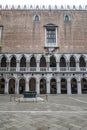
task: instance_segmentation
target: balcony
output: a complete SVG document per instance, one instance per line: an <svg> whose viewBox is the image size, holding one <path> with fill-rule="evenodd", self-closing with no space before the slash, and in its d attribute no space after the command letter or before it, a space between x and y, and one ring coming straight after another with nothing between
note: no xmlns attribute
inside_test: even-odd
<svg viewBox="0 0 87 130"><path fill-rule="evenodd" d="M65 71L70 72L77 71L82 72L86 72L87 68L85 67L78 67L80 68L72 67L68 67L70 68L64 67L58 67L60 68L54 67L48 67L50 68L46 67L28 67L30 68L24 67L18 67L20 68L16 67L8 67L10 68L6 67L0 67L0 72L67 72Z"/></svg>

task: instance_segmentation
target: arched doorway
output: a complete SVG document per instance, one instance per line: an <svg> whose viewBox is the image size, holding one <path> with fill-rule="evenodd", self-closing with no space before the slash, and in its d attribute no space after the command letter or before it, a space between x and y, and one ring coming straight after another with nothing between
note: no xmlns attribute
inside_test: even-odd
<svg viewBox="0 0 87 130"><path fill-rule="evenodd" d="M36 91L36 79L35 78L31 78L29 82L29 91Z"/></svg>
<svg viewBox="0 0 87 130"><path fill-rule="evenodd" d="M45 79L41 79L40 82L40 94L46 94L46 80Z"/></svg>
<svg viewBox="0 0 87 130"><path fill-rule="evenodd" d="M9 82L9 94L15 94L15 79L10 79Z"/></svg>
<svg viewBox="0 0 87 130"><path fill-rule="evenodd" d="M81 86L82 94L87 94L87 81L84 77L81 81Z"/></svg>
<svg viewBox="0 0 87 130"><path fill-rule="evenodd" d="M71 93L73 94L77 94L77 81L74 77L71 81Z"/></svg>
<svg viewBox="0 0 87 130"><path fill-rule="evenodd" d="M25 90L25 78L24 80L23 78L19 80L19 94L22 94Z"/></svg>
<svg viewBox="0 0 87 130"><path fill-rule="evenodd" d="M61 80L61 94L67 94L67 80L63 78Z"/></svg>
<svg viewBox="0 0 87 130"><path fill-rule="evenodd" d="M52 78L54 79L51 79L50 84L50 93L53 94L57 94L57 86L56 79Z"/></svg>
<svg viewBox="0 0 87 130"><path fill-rule="evenodd" d="M5 90L5 81L2 77L0 80L0 94L4 94Z"/></svg>

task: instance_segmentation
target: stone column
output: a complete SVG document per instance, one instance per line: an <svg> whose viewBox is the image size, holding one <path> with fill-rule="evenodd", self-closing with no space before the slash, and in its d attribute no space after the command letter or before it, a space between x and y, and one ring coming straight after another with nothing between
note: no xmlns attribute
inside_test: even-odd
<svg viewBox="0 0 87 130"><path fill-rule="evenodd" d="M71 82L69 78L67 81L67 94L71 95Z"/></svg>
<svg viewBox="0 0 87 130"><path fill-rule="evenodd" d="M37 94L40 94L40 84L38 83L40 83L38 79L37 78L36 86L36 90Z"/></svg>
<svg viewBox="0 0 87 130"><path fill-rule="evenodd" d="M17 66L16 71L18 71L19 73L20 69L20 63L21 62L17 61Z"/></svg>
<svg viewBox="0 0 87 130"><path fill-rule="evenodd" d="M26 84L25 91L29 91L29 82L27 77L26 79Z"/></svg>
<svg viewBox="0 0 87 130"><path fill-rule="evenodd" d="M17 78L16 80L15 91L16 94L19 94L19 79Z"/></svg>
<svg viewBox="0 0 87 130"><path fill-rule="evenodd" d="M60 94L61 94L61 88L60 83L60 79L58 79L57 84L57 93Z"/></svg>
<svg viewBox="0 0 87 130"><path fill-rule="evenodd" d="M70 63L68 62L66 62L66 71L68 71L70 66Z"/></svg>
<svg viewBox="0 0 87 130"><path fill-rule="evenodd" d="M7 64L7 70L10 71L10 61L8 61Z"/></svg>
<svg viewBox="0 0 87 130"><path fill-rule="evenodd" d="M47 80L46 88L47 92L45 93L50 94L50 80L48 78Z"/></svg>
<svg viewBox="0 0 87 130"><path fill-rule="evenodd" d="M39 60L37 62L36 71L40 71L40 67L39 64L40 66Z"/></svg>
<svg viewBox="0 0 87 130"><path fill-rule="evenodd" d="M9 84L9 83L8 79L5 83L5 93L8 94L9 92L8 93L9 86L8 88Z"/></svg>
<svg viewBox="0 0 87 130"><path fill-rule="evenodd" d="M81 81L80 80L76 83L79 83L77 85L78 89L78 93L79 95L82 94L81 85Z"/></svg>
<svg viewBox="0 0 87 130"><path fill-rule="evenodd" d="M57 70L59 73L60 69L60 68L59 64L61 63L57 62Z"/></svg>
<svg viewBox="0 0 87 130"><path fill-rule="evenodd" d="M77 61L76 64L76 71L80 71L79 65L79 61Z"/></svg>

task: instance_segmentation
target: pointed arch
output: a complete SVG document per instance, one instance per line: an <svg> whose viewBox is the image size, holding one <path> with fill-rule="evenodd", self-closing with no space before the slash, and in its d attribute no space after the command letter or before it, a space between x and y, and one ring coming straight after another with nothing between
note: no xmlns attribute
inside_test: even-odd
<svg viewBox="0 0 87 130"><path fill-rule="evenodd" d="M29 82L29 91L36 91L36 79L35 78L31 78Z"/></svg>
<svg viewBox="0 0 87 130"><path fill-rule="evenodd" d="M62 56L60 59L60 67L66 67L66 61L64 57Z"/></svg>
<svg viewBox="0 0 87 130"><path fill-rule="evenodd" d="M1 60L1 67L7 67L7 59L4 55Z"/></svg>
<svg viewBox="0 0 87 130"><path fill-rule="evenodd" d="M70 58L70 67L76 67L76 63L75 58L76 57L72 56Z"/></svg>
<svg viewBox="0 0 87 130"><path fill-rule="evenodd" d="M81 81L81 86L82 94L87 94L87 80L84 78L82 78Z"/></svg>
<svg viewBox="0 0 87 130"><path fill-rule="evenodd" d="M40 67L46 67L46 60L44 56L43 55L40 59Z"/></svg>
<svg viewBox="0 0 87 130"><path fill-rule="evenodd" d="M61 81L61 93L63 94L67 94L67 80L64 78L62 78Z"/></svg>
<svg viewBox="0 0 87 130"><path fill-rule="evenodd" d="M46 81L43 77L40 81L40 94L46 94L47 91L46 88L47 90L46 85Z"/></svg>
<svg viewBox="0 0 87 130"><path fill-rule="evenodd" d="M57 83L55 78L52 78L50 81L50 93L53 94L57 94Z"/></svg>
<svg viewBox="0 0 87 130"><path fill-rule="evenodd" d="M50 67L56 67L56 58L54 56L50 56Z"/></svg>
<svg viewBox="0 0 87 130"><path fill-rule="evenodd" d="M5 92L5 80L6 79L2 78L0 80L0 94L4 94Z"/></svg>
<svg viewBox="0 0 87 130"><path fill-rule="evenodd" d="M79 67L86 67L86 63L84 57L82 55L79 59Z"/></svg>
<svg viewBox="0 0 87 130"><path fill-rule="evenodd" d="M15 94L15 79L11 78L9 81L9 94Z"/></svg>
<svg viewBox="0 0 87 130"><path fill-rule="evenodd" d="M30 67L36 67L36 59L33 55L30 60Z"/></svg>
<svg viewBox="0 0 87 130"><path fill-rule="evenodd" d="M25 79L23 78L22 77L19 81L19 94L23 94L23 93L25 90Z"/></svg>
<svg viewBox="0 0 87 130"><path fill-rule="evenodd" d="M20 60L20 67L26 67L26 57L23 55Z"/></svg>
<svg viewBox="0 0 87 130"><path fill-rule="evenodd" d="M73 94L77 94L77 80L74 78L72 78L71 81L71 93Z"/></svg>
<svg viewBox="0 0 87 130"><path fill-rule="evenodd" d="M16 60L15 56L12 56L11 60L10 61L10 67L16 67Z"/></svg>

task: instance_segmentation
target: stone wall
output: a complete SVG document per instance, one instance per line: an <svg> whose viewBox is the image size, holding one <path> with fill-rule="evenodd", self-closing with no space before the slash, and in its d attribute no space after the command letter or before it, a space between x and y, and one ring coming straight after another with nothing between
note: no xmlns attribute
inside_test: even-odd
<svg viewBox="0 0 87 130"><path fill-rule="evenodd" d="M5 52L13 53L17 53L21 52L28 53L41 53L45 51L45 30L44 25L51 23L58 25L58 31L57 35L58 43L58 47L56 50L56 52L61 53L86 53L87 51L87 11L85 10L0 10L0 25L3 25L2 40L2 53L7 53ZM34 21L33 19L35 14L38 14L40 17L40 21ZM68 15L70 19L68 22L65 22L64 20L64 16L67 15Z"/></svg>

